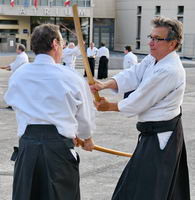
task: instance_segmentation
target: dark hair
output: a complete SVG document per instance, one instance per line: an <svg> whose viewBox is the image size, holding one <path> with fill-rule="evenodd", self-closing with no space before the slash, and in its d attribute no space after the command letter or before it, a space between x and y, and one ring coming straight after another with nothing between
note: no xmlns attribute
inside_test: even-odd
<svg viewBox="0 0 195 200"><path fill-rule="evenodd" d="M56 40L60 41L59 26L51 24L44 24L37 26L34 30L32 34L31 41L31 46L33 51L36 55L42 53L48 53L52 48L52 43L54 39L58 39Z"/></svg>
<svg viewBox="0 0 195 200"><path fill-rule="evenodd" d="M105 42L104 44L102 41L101 46L105 46Z"/></svg>
<svg viewBox="0 0 195 200"><path fill-rule="evenodd" d="M126 51L131 52L132 51L131 46L125 46L125 50L128 50Z"/></svg>
<svg viewBox="0 0 195 200"><path fill-rule="evenodd" d="M176 45L175 49L178 49L180 46L182 42L183 38L183 24L179 21L175 19L173 19L162 17L157 17L152 20L152 24L155 28L158 27L164 27L168 28L168 33L167 38L171 40L175 40L177 41L177 45Z"/></svg>
<svg viewBox="0 0 195 200"><path fill-rule="evenodd" d="M23 50L24 52L26 48L25 47L23 44L18 44L17 47L17 49L23 52Z"/></svg>

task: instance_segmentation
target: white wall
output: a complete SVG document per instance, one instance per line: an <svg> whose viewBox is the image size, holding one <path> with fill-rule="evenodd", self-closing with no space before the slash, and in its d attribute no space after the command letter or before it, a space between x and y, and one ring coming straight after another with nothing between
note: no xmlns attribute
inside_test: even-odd
<svg viewBox="0 0 195 200"><path fill-rule="evenodd" d="M179 0L181 1L171 0L167 1L163 0L139 0L141 1L133 0L116 0L116 21L115 44L115 50L119 50L122 51L124 46L128 44L132 46L134 52L147 54L149 51L147 43L148 43L147 36L150 32L151 28L150 21L155 15L155 6L161 6L161 15L163 16L177 19L179 15L177 14L178 6L184 6L184 15L183 13L184 21L184 39L182 51L180 54L182 56L195 57L195 29L193 23L193 19L195 19L195 1L191 0ZM137 27L137 6L142 6L142 11L141 15L142 19L141 26L141 50L135 50Z"/></svg>
<svg viewBox="0 0 195 200"><path fill-rule="evenodd" d="M115 13L116 9L115 4L115 0L93 0L94 8L94 12L93 14L94 18L115 18Z"/></svg>

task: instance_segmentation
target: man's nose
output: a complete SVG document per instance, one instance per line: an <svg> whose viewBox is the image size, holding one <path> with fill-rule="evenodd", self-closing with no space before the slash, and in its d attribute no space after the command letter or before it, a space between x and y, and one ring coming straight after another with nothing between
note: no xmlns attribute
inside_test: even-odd
<svg viewBox="0 0 195 200"><path fill-rule="evenodd" d="M148 41L148 45L151 46L155 45L154 44L154 41L152 39Z"/></svg>

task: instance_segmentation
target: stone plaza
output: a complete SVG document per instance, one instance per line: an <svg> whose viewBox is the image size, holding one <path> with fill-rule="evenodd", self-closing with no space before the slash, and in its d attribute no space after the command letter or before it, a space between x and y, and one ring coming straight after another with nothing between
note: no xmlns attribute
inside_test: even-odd
<svg viewBox="0 0 195 200"><path fill-rule="evenodd" d="M100 152L94 150L93 152L86 152L80 148L76 148L80 155L81 160L80 164L81 188L81 200L110 200L119 177L129 158L125 157L121 157ZM18 145L18 139L16 135L16 124L14 111L5 108L6 104L3 100L3 96L6 90L8 82L8 79L11 73L0 69L0 200L11 200L13 172L14 163L9 159L12 153L13 147ZM137 119L136 118L129 118L124 114L113 112L96 112L96 129L93 135L95 143L102 146L113 149L130 153L134 151L135 146L137 142L138 132L135 127ZM195 62L192 61L185 65L187 77L187 83L182 110L183 110L183 124L188 157L188 162L190 175L191 199L195 200ZM105 97L112 101L116 101L123 98L119 95L114 95L110 90L105 90L99 93L100 95ZM121 71L120 67L113 67L110 65L109 73L109 77ZM81 67L76 69L83 75L83 70Z"/></svg>

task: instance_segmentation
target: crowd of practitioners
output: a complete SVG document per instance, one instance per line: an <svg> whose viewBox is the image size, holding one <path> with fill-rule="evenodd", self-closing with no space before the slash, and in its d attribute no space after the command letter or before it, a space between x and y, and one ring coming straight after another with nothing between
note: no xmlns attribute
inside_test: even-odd
<svg viewBox="0 0 195 200"><path fill-rule="evenodd" d="M104 43L101 43L101 47L99 49L95 47L94 43L92 41L87 49L87 55L91 72L93 77L95 76L95 66L96 58L99 58L99 62L97 75L97 79L106 79L108 76L108 65L110 54L109 50L105 45ZM79 46L74 46L76 45L72 42L68 43L65 40L64 44L64 48L63 50L62 61L63 65L65 65L73 69L75 68L76 57L80 55L81 54L79 48ZM134 65L138 63L137 56L133 53L130 45L124 47L124 54L125 54L123 62L123 69L127 69ZM85 70L84 73L84 77L88 76L87 75ZM124 96L127 97L129 93Z"/></svg>
<svg viewBox="0 0 195 200"><path fill-rule="evenodd" d="M96 58L99 58L99 61L97 75L97 79L106 79L108 76L108 64L110 55L109 50L105 45L104 43L101 43L101 47L99 49L95 47L94 43L92 41L87 49L87 55L91 72L93 77L95 76L95 68ZM65 39L64 41L61 62L63 65L73 70L75 69L75 65L77 57L81 55L81 53L78 45L76 46L74 42L70 42L68 43ZM16 53L18 54L16 58L13 62L6 66L0 66L0 69L5 69L13 72L17 69L22 65L29 62L28 56L25 52L26 47L22 44L18 44L16 48ZM131 46L125 46L124 49L125 56L124 57L123 64L123 68L126 69L131 67L132 65L137 64L137 57L136 55L132 53ZM84 69L84 77L87 77L86 72ZM125 98L128 95L126 94Z"/></svg>
<svg viewBox="0 0 195 200"><path fill-rule="evenodd" d="M108 77L108 68L109 54L109 50L105 45L104 43L101 43L101 47L99 49L95 47L93 42L92 41L87 49L87 55L92 75L95 76L95 64L97 56L99 59L98 73L97 78L99 79L103 79ZM73 70L75 69L75 64L77 56L80 56L81 54L78 44L76 47L74 42L70 42L64 41L62 57L60 62L65 66ZM8 70L13 72L17 69L22 65L29 62L28 56L25 52L26 47L22 44L18 44L16 48L16 53L18 54L14 62L13 62L6 66L0 66L0 69L3 69ZM84 70L84 77L86 76L86 72Z"/></svg>
<svg viewBox="0 0 195 200"><path fill-rule="evenodd" d="M101 43L101 47L99 49L95 47L93 42L92 41L87 49L87 55L89 63L90 68L91 70L92 76L95 76L95 64L97 56L99 58L99 62L97 78L99 79L103 79L108 77L108 68L109 54L109 50L105 45L104 43ZM66 41L64 42L64 46L62 58L63 65L64 65L73 69L75 68L76 57L80 55L80 53L79 46L74 46L76 45L72 42L68 43L68 45ZM86 77L86 71L84 71L84 77Z"/></svg>

